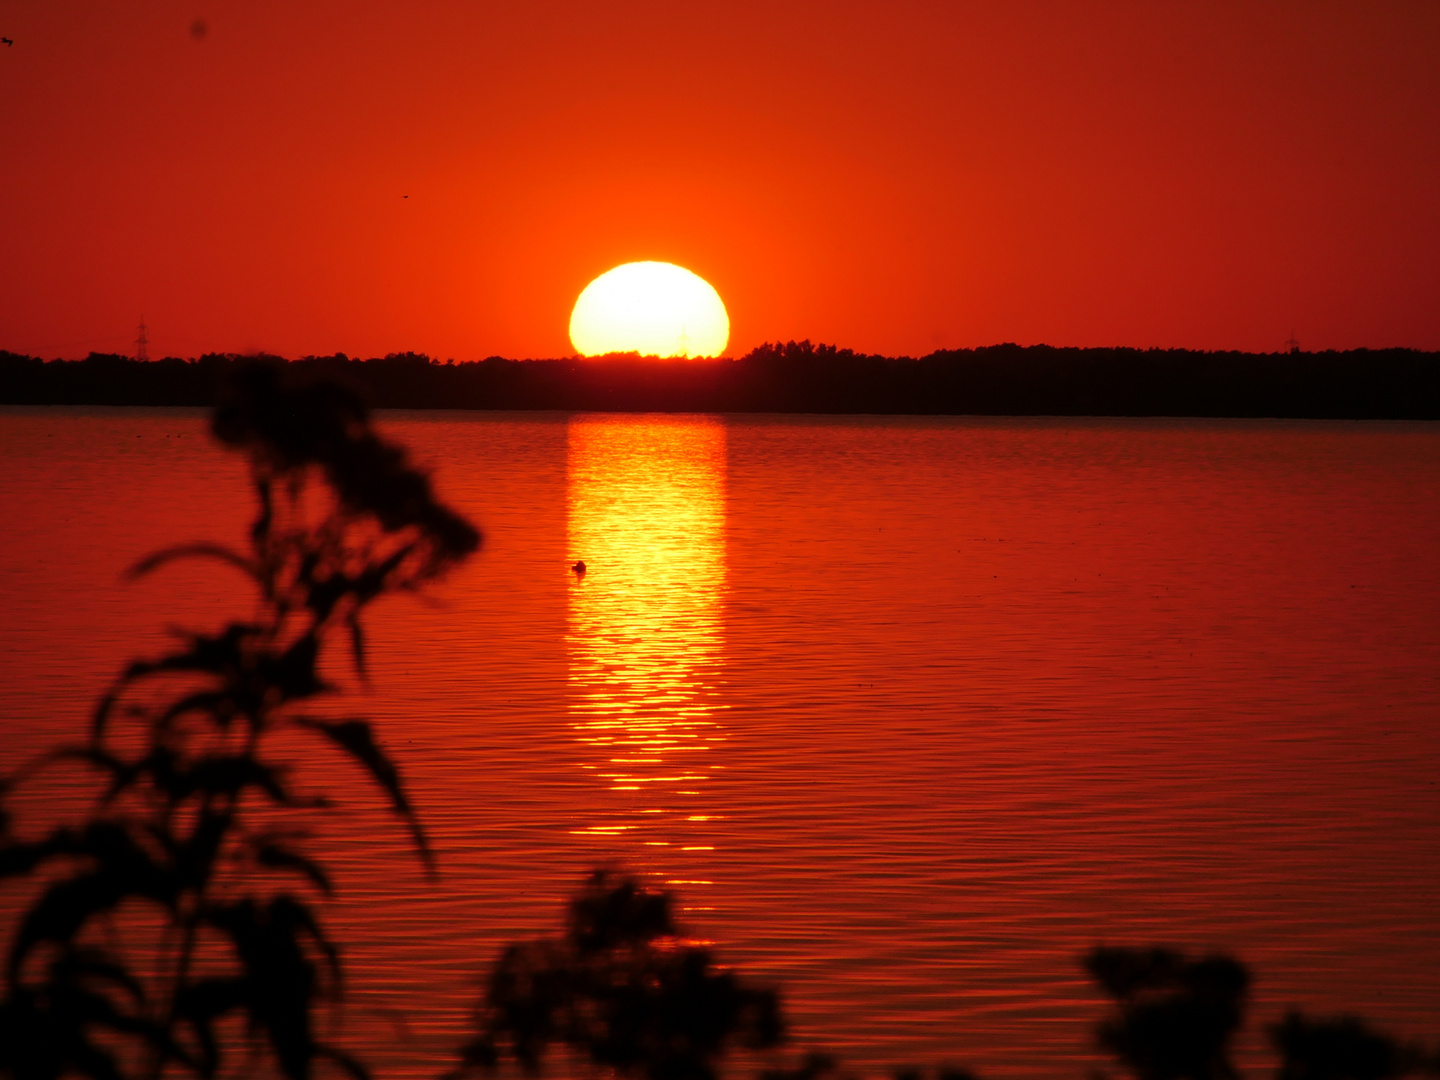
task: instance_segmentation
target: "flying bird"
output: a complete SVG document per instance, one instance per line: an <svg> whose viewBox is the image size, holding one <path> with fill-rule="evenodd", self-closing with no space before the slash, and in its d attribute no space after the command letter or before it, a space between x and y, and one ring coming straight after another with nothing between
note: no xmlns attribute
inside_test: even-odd
<svg viewBox="0 0 1440 1080"><path fill-rule="evenodd" d="M0 43L2 43L8 47L13 46L14 43L13 40L6 37L2 37L4 38L0 38Z"/></svg>

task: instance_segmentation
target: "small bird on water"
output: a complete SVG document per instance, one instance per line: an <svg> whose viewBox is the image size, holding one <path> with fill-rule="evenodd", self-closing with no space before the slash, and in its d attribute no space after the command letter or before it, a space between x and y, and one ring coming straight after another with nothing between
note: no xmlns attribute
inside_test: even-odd
<svg viewBox="0 0 1440 1080"><path fill-rule="evenodd" d="M578 576L583 576L586 571L586 564L582 561L577 561L571 568L574 573Z"/></svg>

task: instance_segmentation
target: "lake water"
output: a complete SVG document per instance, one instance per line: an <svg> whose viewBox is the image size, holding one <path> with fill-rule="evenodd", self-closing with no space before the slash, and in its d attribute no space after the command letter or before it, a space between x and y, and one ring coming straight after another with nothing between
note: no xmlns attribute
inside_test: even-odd
<svg viewBox="0 0 1440 1080"><path fill-rule="evenodd" d="M436 590L440 606L389 600L372 621L374 689L360 700L401 762L441 859L440 883L426 883L399 829L355 774L340 766L314 778L351 795L326 837L343 896L329 915L354 977L348 1037L387 1076L434 1076L461 1037L478 980L504 942L557 927L563 902L590 865L615 858L678 889L688 922L740 970L782 984L799 1045L828 1046L863 1073L891 1064L957 1062L994 1077L1080 1076L1094 1064L1090 1030L1103 1005L1075 958L1099 941L1231 950L1251 964L1257 981L1242 1057L1252 1073L1269 1066L1262 1028L1292 1003L1317 1012L1357 1011L1404 1037L1440 1036L1440 427L1374 423L459 414L385 413L380 425L434 472L439 491L486 530L485 550ZM216 569L179 568L124 586L119 573L146 552L185 538L239 541L251 510L242 465L207 442L200 411L0 409L0 766L9 769L57 737L82 732L89 703L129 656L159 651L167 623L207 623L248 609L239 581ZM75 808L59 779L30 788L16 807L32 822Z"/></svg>

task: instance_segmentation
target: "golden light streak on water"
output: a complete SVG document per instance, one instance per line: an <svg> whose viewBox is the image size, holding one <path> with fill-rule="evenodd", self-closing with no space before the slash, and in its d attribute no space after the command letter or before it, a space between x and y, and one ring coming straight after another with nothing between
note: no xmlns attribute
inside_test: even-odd
<svg viewBox="0 0 1440 1080"><path fill-rule="evenodd" d="M568 428L567 547L569 562L585 562L585 573L573 573L568 609L569 708L572 726L598 789L593 818L576 830L609 840L613 854L636 869L691 883L709 876L697 861L714 849L706 824L717 819L705 786L723 766L719 752L725 740L716 688L724 640L722 601L726 570L725 519L726 428L708 417L613 417L573 418Z"/></svg>

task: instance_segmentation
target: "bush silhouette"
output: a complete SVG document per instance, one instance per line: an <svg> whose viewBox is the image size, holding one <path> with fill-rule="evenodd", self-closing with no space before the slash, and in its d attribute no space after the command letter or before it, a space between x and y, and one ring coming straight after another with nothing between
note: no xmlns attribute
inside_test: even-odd
<svg viewBox="0 0 1440 1080"><path fill-rule="evenodd" d="M1173 949L1104 947L1090 951L1083 964L1098 984L1117 1002L1117 1013L1101 1022L1097 1030L1100 1043L1122 1060L1140 1080L1228 1080L1237 1074L1229 1058L1231 1038L1242 1022L1249 975L1242 964L1222 954L1192 961Z"/></svg>
<svg viewBox="0 0 1440 1080"><path fill-rule="evenodd" d="M40 876L39 893L19 921L7 957L0 1013L0 1073L24 1080L80 1075L102 1080L157 1076L175 1068L206 1078L216 1076L235 1039L270 1056L288 1080L306 1080L318 1060L330 1060L360 1078L368 1075L359 1061L316 1037L316 1010L340 993L340 962L310 900L332 890L324 864L305 849L306 829L294 821L331 805L326 798L293 790L286 765L269 754L275 734L298 731L353 759L385 793L428 868L430 852L397 770L364 719L327 719L305 710L333 689L319 673L322 650L338 631L347 638L356 668L364 674L363 611L382 594L418 589L477 548L477 530L436 500L427 478L373 431L358 398L330 384L291 385L277 367L255 365L238 371L230 396L212 418L217 439L247 456L258 506L245 552L199 543L161 551L134 568L138 576L179 557L216 558L246 574L258 591L258 614L211 633L185 632L167 656L131 663L97 705L88 741L48 756L82 762L98 773L100 794L86 821L28 842L14 835L8 815L0 819L0 878Z"/></svg>
<svg viewBox="0 0 1440 1080"><path fill-rule="evenodd" d="M507 1050L528 1073L536 1073L549 1046L557 1043L579 1053L593 1065L652 1080L713 1080L726 1049L737 1045L763 1049L778 1045L783 1040L783 1022L776 992L748 985L733 973L715 969L710 950L687 941L673 920L670 893L645 888L635 879L598 869L570 904L564 935L510 946L497 962L476 1015L478 1037L463 1049L460 1074L474 1068L492 1068Z"/></svg>
<svg viewBox="0 0 1440 1080"><path fill-rule="evenodd" d="M1440 1061L1429 1060L1420 1048L1403 1046L1391 1038L1373 1030L1358 1017L1348 1016L1319 1020L1306 1017L1297 1011L1290 1011L1282 1022L1269 1027L1271 1041L1282 1057L1276 1080L1386 1080L1421 1071L1440 1071Z"/></svg>

